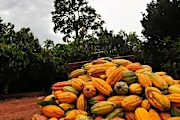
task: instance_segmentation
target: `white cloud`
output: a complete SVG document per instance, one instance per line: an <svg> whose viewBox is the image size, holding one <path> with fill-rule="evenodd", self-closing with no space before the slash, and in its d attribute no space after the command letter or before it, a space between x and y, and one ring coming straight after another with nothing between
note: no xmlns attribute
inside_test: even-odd
<svg viewBox="0 0 180 120"><path fill-rule="evenodd" d="M55 10L54 9L54 4L53 0L1 0L0 9L0 16L4 21L5 22L10 22L14 24L15 24L16 29L18 30L23 27L30 27L31 31L35 34L34 35L38 37L40 41L40 44L42 44L44 40L49 39L53 40L56 43L62 43L62 37L64 36L58 33L56 35L53 31L53 27L51 11ZM142 18L141 12L145 12L146 6L146 4L150 2L152 0L89 0L90 5L95 8L97 12L101 14L103 20L105 20L106 24L105 26L109 29L114 30L115 34L116 33L121 29L125 30L126 32L135 31L136 31L138 35L141 35L141 29L142 29L140 21Z"/></svg>

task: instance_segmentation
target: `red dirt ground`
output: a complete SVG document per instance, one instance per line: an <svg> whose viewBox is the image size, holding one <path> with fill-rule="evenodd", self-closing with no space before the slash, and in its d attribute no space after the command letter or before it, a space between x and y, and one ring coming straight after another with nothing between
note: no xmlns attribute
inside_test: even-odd
<svg viewBox="0 0 180 120"><path fill-rule="evenodd" d="M35 114L39 114L39 109L38 105L36 105L37 102L42 101L42 98L44 97L34 97L30 98L26 98L14 99L3 101L0 102L0 120L31 120L31 119L34 113Z"/></svg>

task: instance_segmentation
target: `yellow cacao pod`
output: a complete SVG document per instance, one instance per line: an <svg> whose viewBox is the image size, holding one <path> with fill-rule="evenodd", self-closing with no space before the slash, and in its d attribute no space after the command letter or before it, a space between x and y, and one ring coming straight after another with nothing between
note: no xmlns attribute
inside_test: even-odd
<svg viewBox="0 0 180 120"><path fill-rule="evenodd" d="M157 112L153 109L150 109L149 112L151 119L156 120L161 120L161 118Z"/></svg>
<svg viewBox="0 0 180 120"><path fill-rule="evenodd" d="M172 94L167 95L168 98L170 102L175 103L180 103L180 94L174 93Z"/></svg>
<svg viewBox="0 0 180 120"><path fill-rule="evenodd" d="M65 120L75 120L78 115L83 115L87 116L87 112L86 112L82 110L78 110L74 109L75 110L71 110L70 113L69 111L66 117L65 116Z"/></svg>
<svg viewBox="0 0 180 120"><path fill-rule="evenodd" d="M146 87L151 87L152 86L152 82L149 76L149 75L142 73L138 74L137 73L138 79L139 84L141 84L141 86Z"/></svg>
<svg viewBox="0 0 180 120"><path fill-rule="evenodd" d="M72 103L77 100L77 98L76 94L75 94L71 92L62 92L60 95L59 93L57 97L59 102L62 103Z"/></svg>
<svg viewBox="0 0 180 120"><path fill-rule="evenodd" d="M175 93L180 94L180 84L178 85L173 85L169 86L168 90L170 94L171 93Z"/></svg>
<svg viewBox="0 0 180 120"><path fill-rule="evenodd" d="M135 119L138 120L152 120L150 116L150 115L146 109L142 108L140 108L140 107L136 109L135 112Z"/></svg>
<svg viewBox="0 0 180 120"><path fill-rule="evenodd" d="M84 95L85 94L81 94L77 100L77 109L80 110L86 111L87 109L87 101Z"/></svg>
<svg viewBox="0 0 180 120"><path fill-rule="evenodd" d="M86 74L86 70L82 69L77 69L73 71L69 74L69 78L75 78L81 75L82 75Z"/></svg>
<svg viewBox="0 0 180 120"><path fill-rule="evenodd" d="M116 104L116 107L122 107L122 103L123 99L125 99L126 96L114 96L110 97L106 100L112 102Z"/></svg>
<svg viewBox="0 0 180 120"><path fill-rule="evenodd" d="M55 105L47 105L43 107L42 110L43 114L48 117L54 117L59 118L64 116L64 111L59 107Z"/></svg>
<svg viewBox="0 0 180 120"><path fill-rule="evenodd" d="M175 81L171 76L165 75L160 76L169 84L167 85L174 85L175 83Z"/></svg>
<svg viewBox="0 0 180 120"><path fill-rule="evenodd" d="M142 92L142 88L140 84L138 83L132 83L129 87L129 89L130 93L135 94L141 94Z"/></svg>
<svg viewBox="0 0 180 120"><path fill-rule="evenodd" d="M99 78L92 77L93 86L103 95L108 96L110 96L113 91L110 85L105 81Z"/></svg>
<svg viewBox="0 0 180 120"><path fill-rule="evenodd" d="M180 120L180 117L172 117L168 119L166 120Z"/></svg>
<svg viewBox="0 0 180 120"><path fill-rule="evenodd" d="M112 71L107 78L106 81L110 86L112 86L122 79L123 77L123 71L119 68L117 68L113 70Z"/></svg>
<svg viewBox="0 0 180 120"><path fill-rule="evenodd" d="M160 91L156 90L156 88L152 87L146 87L145 89L145 93L147 98L151 105L161 111L164 111L170 109L170 102L167 96L163 95Z"/></svg>
<svg viewBox="0 0 180 120"><path fill-rule="evenodd" d="M83 80L78 78L74 78L73 80L72 78L72 84L71 82L72 87L79 91L82 91L84 87L85 81L83 81Z"/></svg>

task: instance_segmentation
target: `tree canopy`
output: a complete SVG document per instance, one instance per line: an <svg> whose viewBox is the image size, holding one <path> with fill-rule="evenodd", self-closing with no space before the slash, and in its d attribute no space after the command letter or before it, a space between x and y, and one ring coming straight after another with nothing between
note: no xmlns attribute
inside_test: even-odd
<svg viewBox="0 0 180 120"><path fill-rule="evenodd" d="M105 22L102 20L100 15L96 13L96 10L90 6L86 0L55 0L54 2L54 6L55 10L52 13L52 20L55 26L54 27L54 32L58 32L59 31L65 35L63 39L65 41L67 41L67 37L68 38L72 37L72 33L75 33L76 38L78 37L78 33L81 28L84 27L86 31L91 30L95 31L102 27L102 26Z"/></svg>

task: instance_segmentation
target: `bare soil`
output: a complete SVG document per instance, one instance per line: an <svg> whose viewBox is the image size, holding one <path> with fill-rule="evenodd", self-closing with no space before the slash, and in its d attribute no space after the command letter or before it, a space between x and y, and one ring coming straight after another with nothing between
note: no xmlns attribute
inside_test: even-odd
<svg viewBox="0 0 180 120"><path fill-rule="evenodd" d="M35 104L38 102L43 100L41 99L45 98L43 96L41 97L36 97L26 98L14 99L2 101L0 103L0 120L31 120L32 116L35 114L39 114L40 113L39 110L39 106Z"/></svg>

